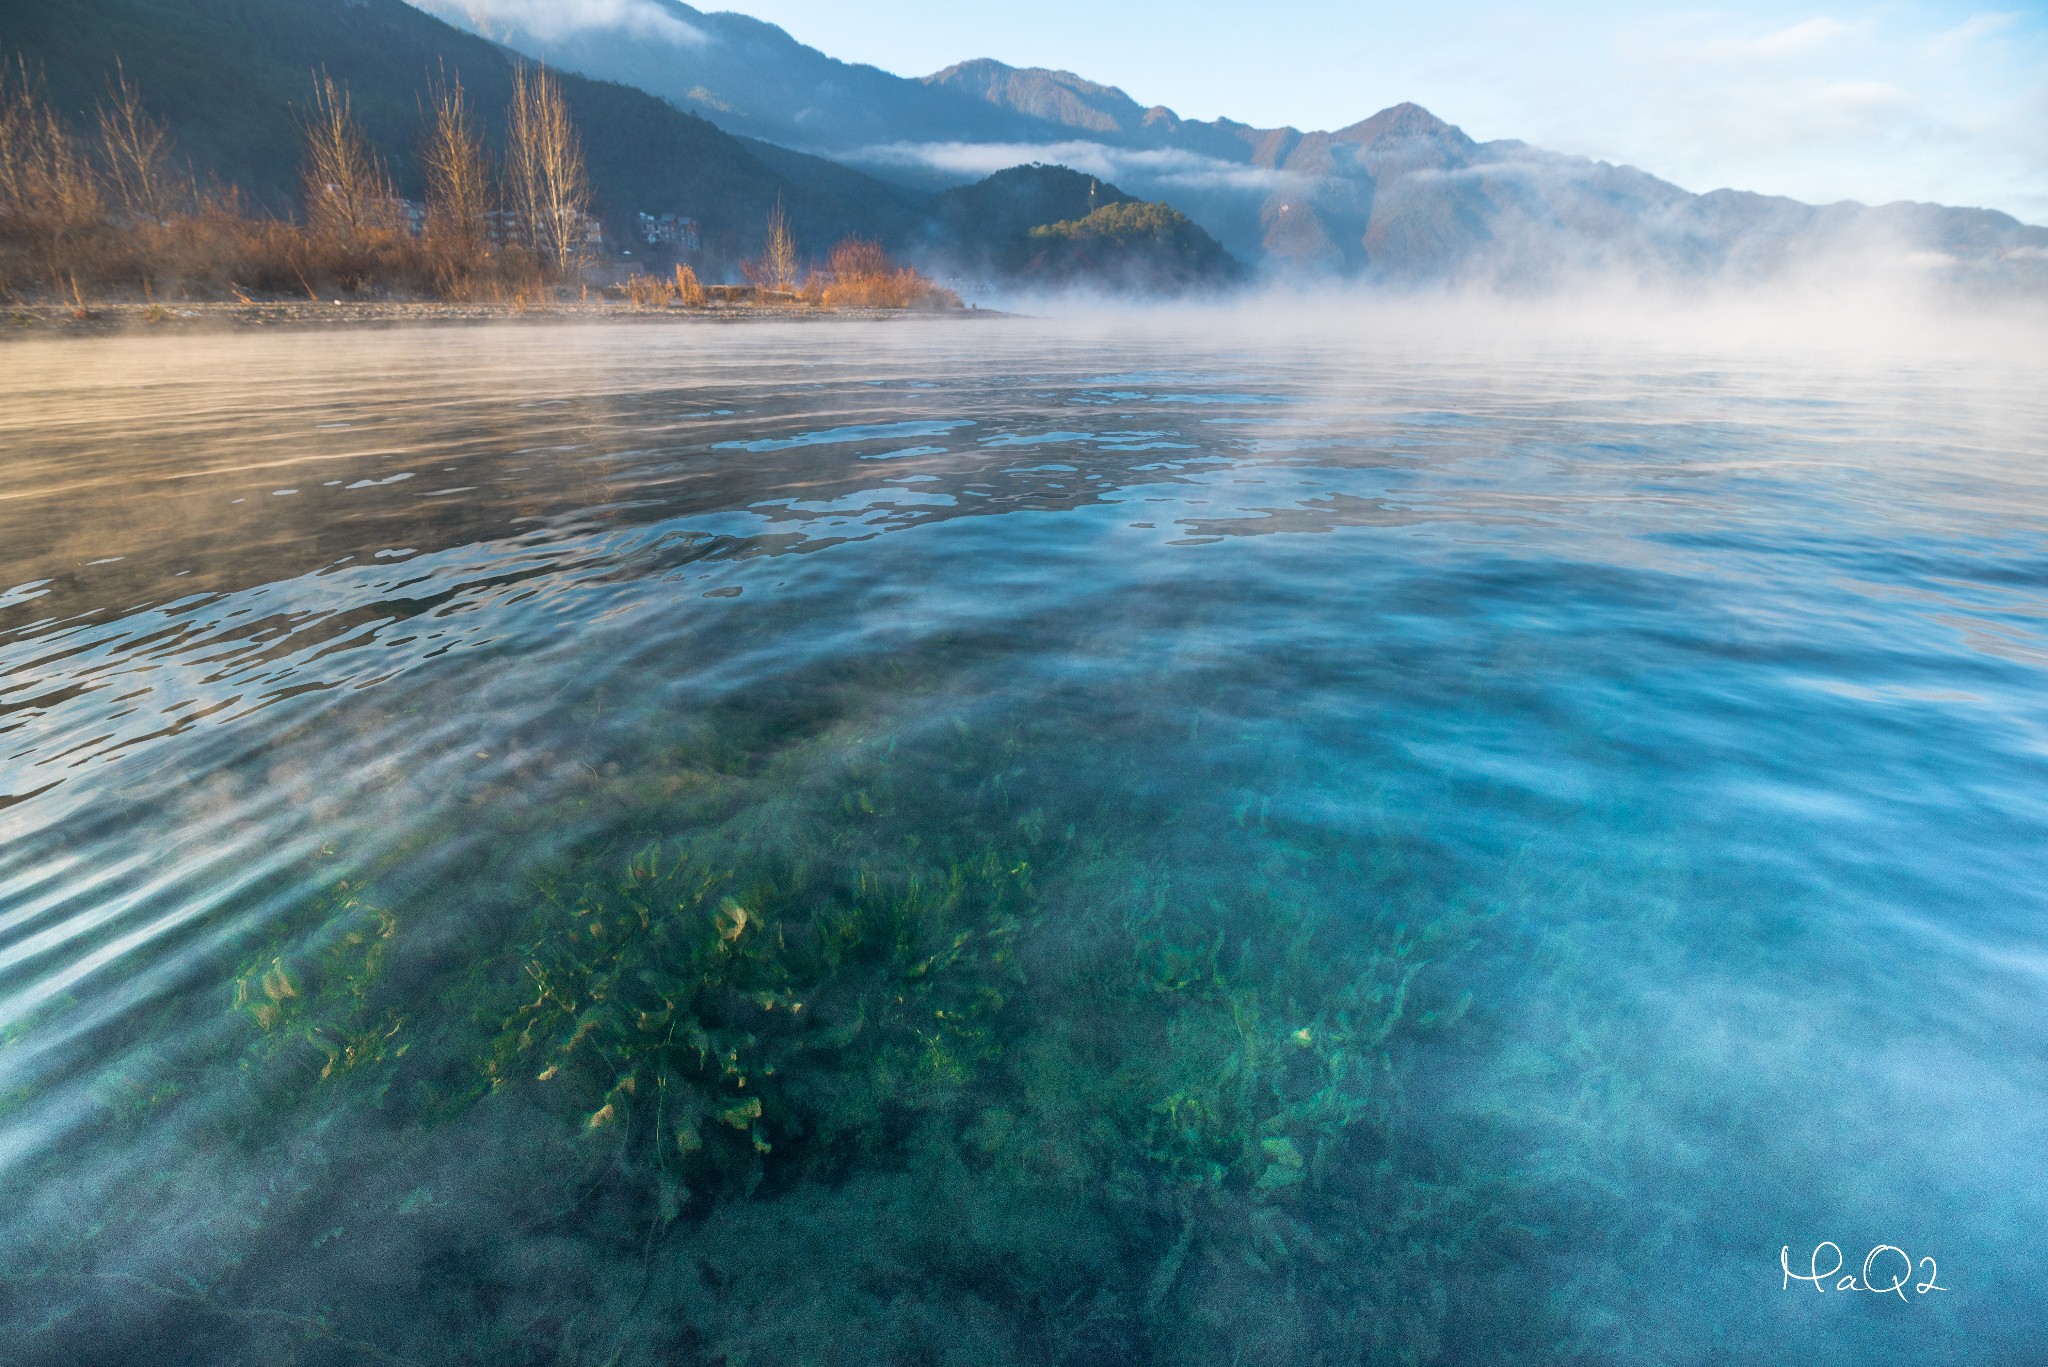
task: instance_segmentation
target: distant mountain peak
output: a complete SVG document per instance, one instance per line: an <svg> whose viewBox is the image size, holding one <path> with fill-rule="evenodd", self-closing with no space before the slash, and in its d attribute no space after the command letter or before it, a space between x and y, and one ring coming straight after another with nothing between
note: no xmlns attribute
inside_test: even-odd
<svg viewBox="0 0 2048 1367"><path fill-rule="evenodd" d="M1148 112L1121 89L1090 81L1072 72L1039 68L1015 68L994 59L982 58L958 63L923 79L925 85L948 90L1024 115L1097 133L1124 132L1147 121Z"/></svg>
<svg viewBox="0 0 2048 1367"><path fill-rule="evenodd" d="M1136 102L1125 92L1119 88L1091 81L1068 70L1043 68L1017 68L992 58L977 58L957 63L923 79L928 85L1023 78L1032 82L1047 82L1078 93L1108 98L1136 106Z"/></svg>
<svg viewBox="0 0 2048 1367"><path fill-rule="evenodd" d="M1368 146L1389 138L1424 137L1444 139L1465 147L1477 145L1460 128L1442 120L1421 105L1411 102L1403 102L1382 110L1366 119L1332 133L1331 140Z"/></svg>

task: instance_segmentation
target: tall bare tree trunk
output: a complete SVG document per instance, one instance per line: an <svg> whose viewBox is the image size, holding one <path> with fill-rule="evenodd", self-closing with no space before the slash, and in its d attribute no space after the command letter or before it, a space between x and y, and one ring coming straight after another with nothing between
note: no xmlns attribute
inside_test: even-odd
<svg viewBox="0 0 2048 1367"><path fill-rule="evenodd" d="M542 192L537 147L538 138L526 82L526 70L515 68L513 100L507 114L507 139L503 180L503 197L508 212L508 234L513 244L538 258L541 254L538 233Z"/></svg>
<svg viewBox="0 0 2048 1367"><path fill-rule="evenodd" d="M514 97L509 119L506 184L524 244L557 279L572 276L582 263L590 222L591 201L582 149L557 81L543 68L532 70L521 67L515 74Z"/></svg>
<svg viewBox="0 0 2048 1367"><path fill-rule="evenodd" d="M309 226L314 232L346 244L355 244L396 226L396 195L382 166L370 151L365 134L354 118L349 92L323 72L316 82L313 107L305 114L306 160L303 172Z"/></svg>
<svg viewBox="0 0 2048 1367"><path fill-rule="evenodd" d="M459 76L451 81L444 79L434 87L432 118L420 159L426 182L427 200L426 236L430 245L443 257L450 269L463 274L479 265L489 250L490 187L483 140L474 123Z"/></svg>

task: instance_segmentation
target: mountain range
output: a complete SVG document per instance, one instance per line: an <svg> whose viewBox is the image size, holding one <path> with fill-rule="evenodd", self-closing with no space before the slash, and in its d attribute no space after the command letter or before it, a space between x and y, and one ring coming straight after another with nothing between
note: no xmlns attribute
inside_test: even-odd
<svg viewBox="0 0 2048 1367"><path fill-rule="evenodd" d="M736 132L834 159L913 187L955 184L1021 161L1062 162L1184 211L1237 256L1264 269L1412 280L1472 275L1532 283L1612 270L1644 278L1764 278L1824 256L1875 255L1991 285L2048 288L2048 231L1989 210L1911 203L1818 205L1731 190L1694 194L1639 170L1506 141L1479 142L1415 104L1396 104L1342 130L1314 131L1190 119L1068 72L1015 68L983 58L916 79L836 60L757 18L700 11L677 0L633 0L606 8L613 22L534 27L535 7L496 0L412 0L453 23L555 65L645 89Z"/></svg>
<svg viewBox="0 0 2048 1367"><path fill-rule="evenodd" d="M1314 131L1188 119L1077 75L975 59L918 79L835 60L761 20L659 0L570 7L488 0L9 0L0 6L0 56L23 56L43 77L58 107L86 124L118 59L199 175L234 183L271 212L289 212L298 200L299 126L317 70L339 78L402 189L416 193L422 94L440 72L460 72L497 145L515 63L533 57L558 69L585 142L600 212L624 240L638 212L695 217L714 272L758 251L767 211L779 201L812 254L857 233L940 269L993 283L1091 281L1154 289L1225 283L1246 274L1415 281L1474 278L1539 285L1599 272L1662 280L1767 278L1817 259L1879 257L1983 288L2048 291L2048 232L1993 211L1918 204L1818 206L1724 189L1696 195L1642 171L1505 141L1481 142L1415 104L1396 104L1342 130Z"/></svg>

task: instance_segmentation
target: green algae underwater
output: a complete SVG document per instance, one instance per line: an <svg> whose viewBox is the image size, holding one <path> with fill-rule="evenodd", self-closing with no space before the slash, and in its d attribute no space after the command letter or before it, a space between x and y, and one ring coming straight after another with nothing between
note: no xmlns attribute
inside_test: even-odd
<svg viewBox="0 0 2048 1367"><path fill-rule="evenodd" d="M1271 1364L2022 1361L2040 1326L2024 1277L2047 1127L2037 945L2047 719L2022 591L2048 538L2039 395L1995 365L1562 349L1543 339L1422 348L1341 329L1196 345L1172 323L719 332L640 328L232 340L202 352L143 340L23 349L8 385L0 588L0 1345L20 1363ZM1779 1247L1827 1240L1938 1256L1944 1290L1911 1303L1782 1283Z"/></svg>
<svg viewBox="0 0 2048 1367"><path fill-rule="evenodd" d="M235 1095L184 1141L233 1169L291 1151L295 1190L208 1213L184 1237L213 1255L167 1284L132 1274L131 1290L237 1351L455 1361L1423 1361L1442 1350L1445 1280L1460 1253L1504 1230L1484 1187L1405 1135L1410 1039L1454 1027L1468 1003L1445 972L1469 937L1474 907L1440 903L1398 839L1372 847L1283 832L1240 810L1213 833L1173 805L1134 814L1114 771L1082 789L1044 761L1066 743L1058 720L948 721L912 743L829 711L793 719L744 706L703 716L572 800L605 807L604 830L510 881L458 866L434 882L492 888L427 955L408 942L420 895L385 888L376 869L298 875L312 895L240 953L210 1020L181 1001L120 1047L134 1061L99 1086L92 1128L109 1143L138 1145L191 1093L232 1075ZM432 1296L398 1350L319 1311L237 1306L194 1288L233 1283L242 1264L352 1256L349 1225L484 1274ZM113 1199L85 1245L14 1251L59 1293L77 1291L64 1261L147 1244L160 1207L205 1199L154 1173L146 1199ZM441 1150L468 1195L376 1169L342 1200L304 1197L363 1160L361 1147ZM1158 845L1223 837L1257 861L1234 877L1188 876ZM577 1251L518 1270L496 1265L491 1244L539 1236ZM471 829L467 861L496 862L533 832ZM386 859L398 867L459 835L418 830ZM891 666L886 694L912 700L933 690ZM539 807L521 827L587 825ZM864 695L884 681L839 677L828 691ZM462 1208L481 1198L507 1231ZM1350 898L1331 903L1330 867Z"/></svg>

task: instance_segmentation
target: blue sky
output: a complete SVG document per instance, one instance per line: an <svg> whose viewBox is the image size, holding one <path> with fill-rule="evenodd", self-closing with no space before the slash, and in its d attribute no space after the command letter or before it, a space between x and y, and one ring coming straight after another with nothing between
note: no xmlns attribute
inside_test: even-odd
<svg viewBox="0 0 2048 1367"><path fill-rule="evenodd" d="M913 76L974 56L1070 69L1193 117L1229 116L1257 124L1336 128L1402 99L1418 101L1481 139L1515 137L1558 150L1634 164L1697 192L1727 185L1816 201L1918 199L1997 208L2048 225L2048 2L1969 4L1917 0L1836 7L1775 3L1694 6L1592 2L1509 5L1461 0L1395 4L1348 0L1126 2L1122 0L970 0L743 0L728 6L778 24L830 54Z"/></svg>

